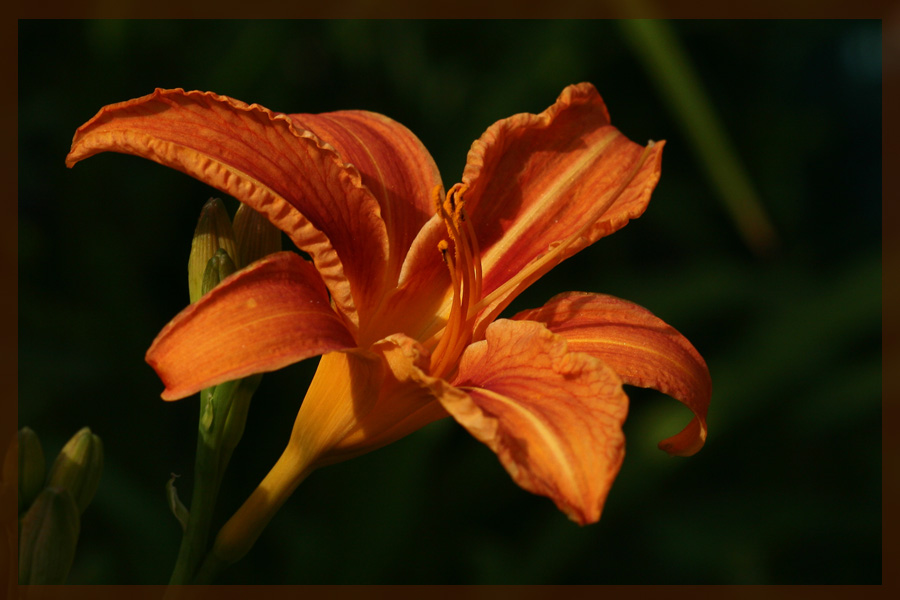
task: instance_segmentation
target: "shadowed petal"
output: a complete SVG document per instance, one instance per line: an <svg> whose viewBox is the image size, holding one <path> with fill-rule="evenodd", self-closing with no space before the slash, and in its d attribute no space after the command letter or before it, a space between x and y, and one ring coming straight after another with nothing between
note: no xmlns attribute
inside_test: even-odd
<svg viewBox="0 0 900 600"><path fill-rule="evenodd" d="M288 116L212 93L158 89L151 95L106 107L77 130L66 163L71 167L78 161L107 150L142 156L186 173L236 198L262 213L313 258L338 306L352 321L379 297L388 250L386 233L377 201L362 183L358 171L345 165L339 155L309 132L298 129Z"/></svg>
<svg viewBox="0 0 900 600"><path fill-rule="evenodd" d="M429 384L422 382L420 367L427 365L427 353L416 341L404 336L392 336L375 344L371 351L357 348L324 354L299 411L286 450L249 498L221 529L211 552L219 560L232 563L245 554L274 515L305 477L316 468L350 458L391 442L446 414L430 392Z"/></svg>
<svg viewBox="0 0 900 600"><path fill-rule="evenodd" d="M682 402L695 413L695 417L683 431L661 442L658 447L673 455L690 456L703 446L707 434L706 415L711 396L711 380L705 361L685 337L647 310L630 302L606 295L573 292L558 295L542 307L520 312L513 319L543 322L550 330L566 339L570 350L585 352L601 359L615 370L626 384L656 389Z"/></svg>
<svg viewBox="0 0 900 600"><path fill-rule="evenodd" d="M495 123L471 146L462 180L469 186L465 201L482 253L484 296L493 295L481 321L483 327L489 322L522 290L561 261L616 230L642 214L659 179L663 142L649 144L646 148L630 141L611 125L606 107L593 86L584 83L565 88L555 104L540 114L519 114Z"/></svg>
<svg viewBox="0 0 900 600"><path fill-rule="evenodd" d="M289 115L298 126L313 133L320 139L332 145L345 162L350 163L360 172L363 182L379 202L382 217L386 225L391 248L386 276L396 283L402 263L413 240L423 225L434 213L432 190L441 184L440 174L430 154L418 138L403 125L381 114L354 110L319 114L295 114Z"/></svg>
<svg viewBox="0 0 900 600"><path fill-rule="evenodd" d="M493 450L517 484L531 492L550 497L562 511L581 525L598 521L606 497L624 457L624 437L621 428L627 413L627 398L616 373L601 361L586 354L569 351L564 339L537 323L500 320L486 328L486 340L471 345L464 354L457 377L452 383L457 389L447 389L440 399L447 411L477 438Z"/></svg>
<svg viewBox="0 0 900 600"><path fill-rule="evenodd" d="M313 265L292 252L280 252L269 256L230 276L197 302L185 309L160 332L147 353L146 360L156 370L166 387L161 397L170 400L182 398L210 386L256 373L271 371L316 355L355 346L354 339L330 305L327 291Z"/></svg>
<svg viewBox="0 0 900 600"><path fill-rule="evenodd" d="M345 460L376 449L399 439L438 419L449 416L423 381L422 373L428 364L428 353L418 342L404 335L393 335L377 342L369 350L355 349L326 354L322 359L297 416L291 443L301 448L300 454L313 458L316 467Z"/></svg>

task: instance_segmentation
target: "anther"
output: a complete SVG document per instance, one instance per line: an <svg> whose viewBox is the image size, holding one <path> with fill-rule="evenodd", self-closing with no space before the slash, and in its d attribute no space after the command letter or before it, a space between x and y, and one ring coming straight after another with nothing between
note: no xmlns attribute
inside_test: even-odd
<svg viewBox="0 0 900 600"><path fill-rule="evenodd" d="M448 264L449 257L448 255L449 249L449 243L445 240L441 240L438 244L438 250L441 252L443 261Z"/></svg>

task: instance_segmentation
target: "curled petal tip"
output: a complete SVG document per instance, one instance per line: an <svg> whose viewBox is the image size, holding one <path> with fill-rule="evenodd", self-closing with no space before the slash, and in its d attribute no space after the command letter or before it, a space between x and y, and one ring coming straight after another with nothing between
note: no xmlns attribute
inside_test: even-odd
<svg viewBox="0 0 900 600"><path fill-rule="evenodd" d="M695 417L681 432L661 442L658 447L671 455L689 456L700 450L707 436L706 415L711 397L712 383L707 366L701 355L684 336L647 310L630 302L606 295L582 293L564 293L555 297L542 307L517 314L513 319L538 321L568 340L570 349L585 352L600 359L613 368L626 384L655 389L680 401L694 413Z"/></svg>
<svg viewBox="0 0 900 600"><path fill-rule="evenodd" d="M707 435L707 429L705 420L701 422L700 418L696 418L691 421L687 427L678 434L660 442L657 447L671 456L679 456L686 457L694 455L704 446Z"/></svg>

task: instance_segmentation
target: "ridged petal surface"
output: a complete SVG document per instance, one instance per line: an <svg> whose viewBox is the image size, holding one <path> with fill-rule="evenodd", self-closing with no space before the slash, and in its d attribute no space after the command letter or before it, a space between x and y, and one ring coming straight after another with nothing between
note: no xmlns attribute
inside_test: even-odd
<svg viewBox="0 0 900 600"><path fill-rule="evenodd" d="M478 439L490 447L518 485L531 492L549 497L571 519L581 524L596 522L624 456L624 437L621 428L627 414L628 400L622 389L621 380L611 368L596 358L568 349L566 341L538 323L500 320L488 326L485 340L471 345L463 356L458 375L452 383L457 390L444 393L440 399L449 413Z"/></svg>
<svg viewBox="0 0 900 600"><path fill-rule="evenodd" d="M327 291L313 265L292 252L280 252L269 256L235 273L178 315L161 331L147 352L146 361L156 370L166 387L162 395L167 400L181 399L207 387L256 373L273 371L312 356L356 346L353 337L330 305Z"/></svg>
<svg viewBox="0 0 900 600"><path fill-rule="evenodd" d="M66 162L70 166L104 150L141 156L186 173L230 195L266 215L272 223L287 233L300 249L310 254L340 309L355 324L360 314L381 298L389 242L377 201L363 184L358 170L345 164L337 152L310 132L298 128L289 116L209 92L158 89L151 95L105 107L77 130Z"/></svg>
<svg viewBox="0 0 900 600"><path fill-rule="evenodd" d="M600 359L613 368L626 384L655 389L679 400L696 415L683 431L661 442L660 448L673 455L687 456L696 453L704 444L707 433L706 417L711 395L711 380L707 366L702 357L687 339L648 310L628 301L606 295L573 292L558 295L542 307L518 313L513 319L542 322L552 331L566 339L570 349L587 353Z"/></svg>

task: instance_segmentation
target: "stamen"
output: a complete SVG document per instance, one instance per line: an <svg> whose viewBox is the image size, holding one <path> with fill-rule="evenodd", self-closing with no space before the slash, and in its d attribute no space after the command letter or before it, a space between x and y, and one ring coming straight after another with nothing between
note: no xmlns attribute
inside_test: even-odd
<svg viewBox="0 0 900 600"><path fill-rule="evenodd" d="M441 252L443 260L449 269L453 291L450 314L441 337L436 348L432 352L431 373L441 373L446 366L447 358L447 348L458 333L460 328L459 324L461 312L460 291L460 282L455 262L448 251L448 244L445 239L438 243L438 248Z"/></svg>
<svg viewBox="0 0 900 600"><path fill-rule="evenodd" d="M482 291L482 268L480 256L480 252L476 234L471 223L468 219L465 211L460 207L460 220L465 224L468 235L466 239L470 244L470 250L471 254L474 258L473 262L475 270L474 291L474 297L476 300L480 299ZM475 316L470 314L467 317Z"/></svg>
<svg viewBox="0 0 900 600"><path fill-rule="evenodd" d="M482 287L482 269L478 245L474 230L464 210L464 194L468 188L463 184L455 184L441 202L438 195L439 189L435 187L434 198L436 212L441 218L454 245L454 254L450 256L448 240L442 240L437 246L450 273L453 290L450 312L439 341L432 353L433 361L431 370L433 375L442 376L449 374L461 354L472 338L472 327L476 313L473 309L480 298Z"/></svg>

